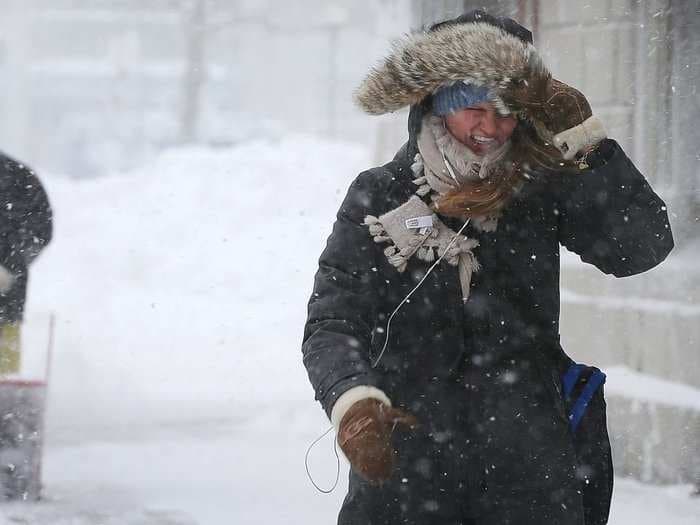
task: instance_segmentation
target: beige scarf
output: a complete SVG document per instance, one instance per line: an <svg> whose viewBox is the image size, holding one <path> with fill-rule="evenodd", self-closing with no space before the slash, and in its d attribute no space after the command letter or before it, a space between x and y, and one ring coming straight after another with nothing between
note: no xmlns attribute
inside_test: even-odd
<svg viewBox="0 0 700 525"><path fill-rule="evenodd" d="M424 119L418 139L418 154L412 169L417 176L425 177L425 184L419 189L418 194L424 196L431 193L430 197L434 202L441 196L458 189L464 182L484 179L494 176L501 176L511 145L510 139L498 148L484 156L480 156L471 151L468 147L460 142L446 129L443 119L429 114ZM471 222L477 229L485 231L495 231L497 227L498 215L475 218Z"/></svg>
<svg viewBox="0 0 700 525"><path fill-rule="evenodd" d="M431 115L426 115L418 139L418 148L423 160L425 175L433 190L440 194L444 194L455 189L465 182L488 178L497 171L502 170L502 163L510 149L510 141L505 142L502 146L484 156L480 156L471 151L468 147L457 140L446 128L442 118Z"/></svg>
<svg viewBox="0 0 700 525"><path fill-rule="evenodd" d="M442 255L447 263L457 267L464 303L469 299L472 274L481 268L473 252L479 242L457 234L441 222L438 217L420 197L428 195L434 200L447 193L458 188L467 181L494 176L504 168L502 163L510 148L510 141L485 156L478 156L452 136L438 117L429 116L424 119L418 142L419 151L411 168L416 177L413 182L418 188L415 195L402 205L378 217L368 215L364 222L375 242L389 244L383 251L389 262L400 272L406 271L409 259L415 257L430 264ZM471 219L473 226L486 231L494 231L497 225L497 217Z"/></svg>

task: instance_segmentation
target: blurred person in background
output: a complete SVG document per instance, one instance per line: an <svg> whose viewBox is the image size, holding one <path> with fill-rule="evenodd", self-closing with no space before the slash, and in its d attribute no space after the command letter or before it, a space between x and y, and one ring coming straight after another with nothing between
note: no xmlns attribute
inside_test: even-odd
<svg viewBox="0 0 700 525"><path fill-rule="evenodd" d="M50 242L52 234L52 211L46 194L36 174L26 166L0 153L0 377L18 373L20 369L20 326L23 316L28 284L28 268L44 247Z"/></svg>
<svg viewBox="0 0 700 525"><path fill-rule="evenodd" d="M370 114L385 114L410 105L408 141L389 164L362 173L351 185L320 261L304 334L303 357L316 396L336 428L338 443L351 464L349 491L339 515L338 524L607 524L613 476L603 388L604 374L597 368L573 362L559 344L559 244L605 272L620 277L637 274L658 265L674 247L665 205L595 116L584 94L552 77L532 45L532 34L513 20L475 11L405 38L366 79L355 94L360 107Z"/></svg>
<svg viewBox="0 0 700 525"><path fill-rule="evenodd" d="M28 380L22 373L21 328L27 292L29 266L52 238L52 211L46 194L36 174L26 166L0 153L0 500L37 500L40 496L41 484L40 473L44 395L44 383Z"/></svg>
<svg viewBox="0 0 700 525"><path fill-rule="evenodd" d="M0 499L34 500L40 497L41 427L44 391L22 375L21 329L27 292L29 266L52 238L52 211L46 194L36 174L26 166L0 153Z"/></svg>

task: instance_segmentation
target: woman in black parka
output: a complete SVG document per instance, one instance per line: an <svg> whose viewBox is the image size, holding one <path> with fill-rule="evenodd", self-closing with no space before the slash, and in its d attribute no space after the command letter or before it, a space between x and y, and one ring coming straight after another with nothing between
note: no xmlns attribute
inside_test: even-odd
<svg viewBox="0 0 700 525"><path fill-rule="evenodd" d="M350 487L338 524L606 524L613 482L602 386L604 376L598 369L574 364L559 345L559 244L605 272L620 277L644 272L661 262L674 247L665 206L615 141L608 138L582 93L552 78L535 51L530 32L513 21L475 11L406 38L381 65L372 71L355 95L362 109L376 115L411 105L408 142L389 164L364 172L352 183L319 263L303 343L304 362L317 397L336 427L340 446L351 463Z"/></svg>

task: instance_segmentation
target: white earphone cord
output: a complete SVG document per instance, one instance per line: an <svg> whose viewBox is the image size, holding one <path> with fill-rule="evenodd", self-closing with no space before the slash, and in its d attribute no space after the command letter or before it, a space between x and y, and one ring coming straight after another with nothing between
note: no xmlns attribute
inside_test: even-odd
<svg viewBox="0 0 700 525"><path fill-rule="evenodd" d="M390 326L394 316L399 310L419 288L432 271L442 260L446 255L448 251L470 222L471 218L468 218L463 225L450 241L446 247L443 253L431 266L426 273L418 283L406 296L398 305L394 310L390 316L387 323L385 333L385 340L381 351L375 362L370 366L374 368L377 366L383 356L388 345L389 340Z"/></svg>
<svg viewBox="0 0 700 525"><path fill-rule="evenodd" d="M448 251L467 226L471 219L467 219L466 221L450 241L446 247L443 253L430 267L426 273L413 289L404 298L393 311L387 322L385 333L385 340L381 351L375 362L370 365L374 368L377 366L384 354L388 346L391 323L395 315L399 310L419 288L432 271L442 260L446 255ZM333 492L337 485L339 480L340 470L340 461L336 448L337 442L334 438L334 451L336 456L337 466L336 478L334 483L330 489L323 489L316 484L311 475L308 463L308 459L311 449L325 436L335 428L332 426L320 436L308 447L305 457L305 464L307 476L316 489L320 492L327 494Z"/></svg>

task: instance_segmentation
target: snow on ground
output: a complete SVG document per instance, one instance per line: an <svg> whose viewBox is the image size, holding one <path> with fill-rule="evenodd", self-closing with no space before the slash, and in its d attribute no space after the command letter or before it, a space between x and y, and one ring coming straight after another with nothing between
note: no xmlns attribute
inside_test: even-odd
<svg viewBox="0 0 700 525"><path fill-rule="evenodd" d="M229 400L232 407L242 403L275 401L281 398L308 399L311 392L299 359L302 326L316 262L347 184L367 162L364 150L300 137L274 143L256 142L230 150L187 149L169 151L139 171L81 183L53 178L46 181L56 209L56 240L34 269L30 309L57 312L57 357L54 395L57 405L85 415L88 420L129 418L144 400Z"/></svg>
<svg viewBox="0 0 700 525"><path fill-rule="evenodd" d="M188 149L168 151L140 170L91 181L45 178L56 213L56 240L33 268L27 328L29 350L39 353L44 346L48 312L56 312L56 339L44 464L45 500L36 504L6 504L0 508L0 524L75 525L199 525L277 523L333 524L344 493L346 465L338 489L331 495L318 494L306 477L303 457L308 445L328 428L328 422L315 401L300 360L301 331L316 262L348 183L369 163L365 150L301 136L274 142L252 142L230 150ZM617 486L611 523L618 525L653 523L690 524L700 512L700 500L687 497L688 487L654 488L622 480ZM324 487L331 485L337 470L330 436L313 449L309 463L315 479Z"/></svg>

